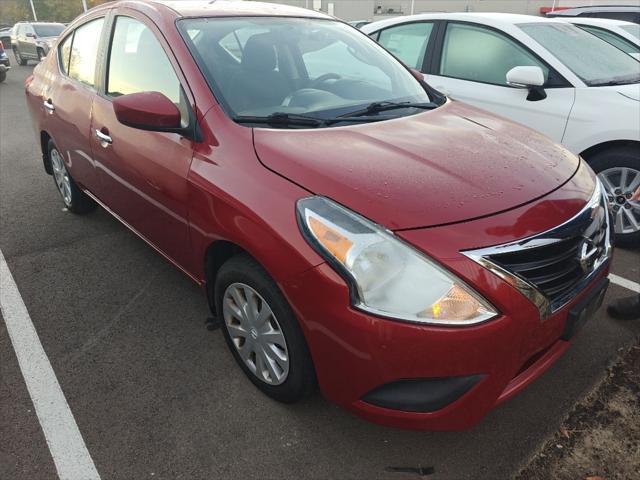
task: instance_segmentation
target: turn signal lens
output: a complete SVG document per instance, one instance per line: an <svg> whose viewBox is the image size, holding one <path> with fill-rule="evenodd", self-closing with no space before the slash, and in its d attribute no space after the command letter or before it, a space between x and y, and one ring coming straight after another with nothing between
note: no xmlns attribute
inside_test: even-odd
<svg viewBox="0 0 640 480"><path fill-rule="evenodd" d="M353 244L348 238L342 235L336 230L326 225L316 218L309 218L309 226L315 237L327 250L342 263L345 262L347 255Z"/></svg>
<svg viewBox="0 0 640 480"><path fill-rule="evenodd" d="M419 316L424 317L438 319L444 318L449 320L462 321L472 319L487 313L485 307L465 290L456 284L452 286L448 292L432 305L430 311L420 313Z"/></svg>

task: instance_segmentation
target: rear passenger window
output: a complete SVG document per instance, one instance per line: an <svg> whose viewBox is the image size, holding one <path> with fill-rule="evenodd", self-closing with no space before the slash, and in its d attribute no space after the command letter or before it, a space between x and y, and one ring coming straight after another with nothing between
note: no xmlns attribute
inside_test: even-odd
<svg viewBox="0 0 640 480"><path fill-rule="evenodd" d="M421 69L427 47L433 28L433 23L424 22L422 23L413 23L390 28L381 31L378 42L401 60L408 66L412 68Z"/></svg>
<svg viewBox="0 0 640 480"><path fill-rule="evenodd" d="M116 20L116 24L113 36L109 61L109 70L107 76L107 94L111 96L117 96L135 93L153 91L162 93L178 107L181 113L183 126L188 124L188 107L180 83L164 50L152 31L141 22L130 17L120 16Z"/></svg>
<svg viewBox="0 0 640 480"><path fill-rule="evenodd" d="M73 34L71 34L58 46L59 62L61 71L67 75L68 71L70 57L73 38Z"/></svg>
<svg viewBox="0 0 640 480"><path fill-rule="evenodd" d="M104 19L100 18L89 22L76 29L73 38L69 63L68 72L69 76L91 87L95 86L95 77L96 63L100 40Z"/></svg>

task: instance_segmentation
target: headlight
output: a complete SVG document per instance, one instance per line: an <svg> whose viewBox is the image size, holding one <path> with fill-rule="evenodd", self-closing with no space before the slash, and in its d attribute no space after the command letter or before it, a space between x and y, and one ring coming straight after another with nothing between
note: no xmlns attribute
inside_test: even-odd
<svg viewBox="0 0 640 480"><path fill-rule="evenodd" d="M486 321L497 315L496 309L458 278L398 238L389 231L336 203L326 198L316 196L299 200L297 206L299 223L305 237L316 250L347 279L350 285L353 305L357 308L377 315L419 323L441 325L468 325Z"/></svg>

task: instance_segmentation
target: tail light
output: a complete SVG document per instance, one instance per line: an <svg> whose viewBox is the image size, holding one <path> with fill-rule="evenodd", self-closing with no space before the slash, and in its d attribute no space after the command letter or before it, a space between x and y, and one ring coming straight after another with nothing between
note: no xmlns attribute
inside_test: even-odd
<svg viewBox="0 0 640 480"><path fill-rule="evenodd" d="M3 50L4 48L2 41L0 41L0 50Z"/></svg>

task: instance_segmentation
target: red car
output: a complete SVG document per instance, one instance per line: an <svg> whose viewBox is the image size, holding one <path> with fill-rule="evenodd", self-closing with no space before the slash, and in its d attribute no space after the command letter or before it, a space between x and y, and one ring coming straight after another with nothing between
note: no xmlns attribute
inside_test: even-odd
<svg viewBox="0 0 640 480"><path fill-rule="evenodd" d="M442 96L366 35L342 22L313 11L253 2L148 2L124 1L97 7L74 21L61 36L55 49L27 81L26 92L46 170L53 178L68 210L82 214L100 204L203 288L236 362L259 389L279 401L293 402L313 392L316 383L330 400L376 423L412 429L465 429L476 423L493 407L515 394L549 367L569 345L574 334L603 300L611 254L611 228L603 190L590 168L576 156L533 131Z"/></svg>

